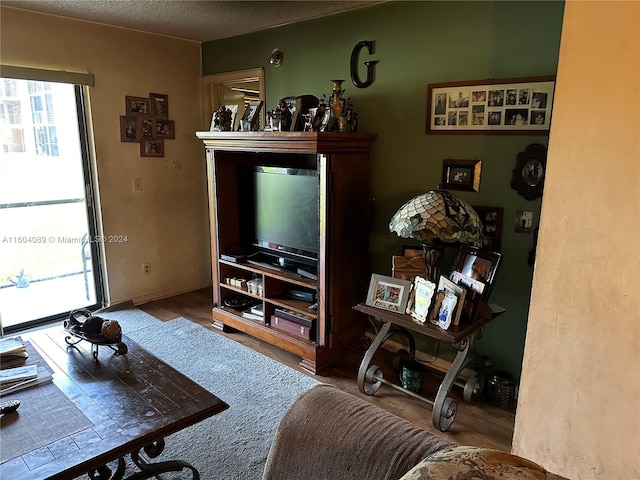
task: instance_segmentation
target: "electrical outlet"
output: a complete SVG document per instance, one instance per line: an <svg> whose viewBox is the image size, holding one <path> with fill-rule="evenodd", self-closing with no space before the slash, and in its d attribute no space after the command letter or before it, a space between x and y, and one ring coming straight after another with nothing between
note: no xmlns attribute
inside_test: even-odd
<svg viewBox="0 0 640 480"><path fill-rule="evenodd" d="M140 192L143 190L142 185L142 180L140 177L136 177L134 178L133 179L133 186L134 192Z"/></svg>
<svg viewBox="0 0 640 480"><path fill-rule="evenodd" d="M144 262L146 263L142 263L142 270L144 275L147 276L151 274L150 265L151 264Z"/></svg>

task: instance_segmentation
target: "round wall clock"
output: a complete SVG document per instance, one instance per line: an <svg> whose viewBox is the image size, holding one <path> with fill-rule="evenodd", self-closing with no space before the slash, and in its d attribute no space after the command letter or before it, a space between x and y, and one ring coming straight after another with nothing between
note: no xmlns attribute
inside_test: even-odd
<svg viewBox="0 0 640 480"><path fill-rule="evenodd" d="M511 187L514 189L527 200L534 200L542 195L544 183L546 167L546 159L547 151L544 145L535 143L528 145L523 152L518 153L511 183Z"/></svg>

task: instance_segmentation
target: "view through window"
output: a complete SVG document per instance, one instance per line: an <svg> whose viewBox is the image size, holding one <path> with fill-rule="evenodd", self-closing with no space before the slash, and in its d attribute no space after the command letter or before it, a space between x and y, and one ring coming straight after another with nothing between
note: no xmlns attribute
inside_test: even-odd
<svg viewBox="0 0 640 480"><path fill-rule="evenodd" d="M98 271L95 225L90 193L91 189L84 117L82 87L63 83L1 78L0 83L0 317L5 332L65 315L71 310L99 305L102 300Z"/></svg>

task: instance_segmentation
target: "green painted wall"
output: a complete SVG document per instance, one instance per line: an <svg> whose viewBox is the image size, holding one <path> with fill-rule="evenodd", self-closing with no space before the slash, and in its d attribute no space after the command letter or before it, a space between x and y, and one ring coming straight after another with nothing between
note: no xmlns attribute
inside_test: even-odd
<svg viewBox="0 0 640 480"><path fill-rule="evenodd" d="M272 110L280 97L304 94L329 95L334 78L344 78L345 96L352 96L359 114L359 130L379 134L374 147L372 185L375 203L370 245L372 272L391 275L391 255L400 254L401 246L412 243L389 232L387 223L398 208L415 195L437 187L441 177L442 160L447 157L477 157L483 161L480 192L455 192L473 205L502 206L505 214L502 239L504 259L490 300L507 308L507 312L489 324L476 349L493 360L496 368L520 375L533 270L527 263L528 252L533 247L533 234L514 233L515 212L521 210L534 212L534 227L538 225L541 200L527 201L509 187L516 156L530 143L548 143L546 136L508 135L425 135L426 94L429 83L498 78L550 75L556 74L564 3L559 1L399 2L395 1L247 35L203 43L203 75L260 67L265 67L266 108ZM361 40L375 40L374 54L361 51L360 62L377 59L375 83L365 89L358 89L351 83L349 65L352 48ZM272 50L277 47L285 53L281 68L272 68L268 61ZM426 352L436 348L428 338L418 342ZM442 269L450 267L455 250L450 249ZM362 64L360 78L367 77Z"/></svg>

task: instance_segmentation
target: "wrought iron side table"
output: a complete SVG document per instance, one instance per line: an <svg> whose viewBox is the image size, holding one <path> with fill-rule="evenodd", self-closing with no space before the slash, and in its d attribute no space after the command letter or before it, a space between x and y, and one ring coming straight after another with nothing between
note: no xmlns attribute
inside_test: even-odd
<svg viewBox="0 0 640 480"><path fill-rule="evenodd" d="M413 319L410 315L394 313L360 303L352 308L382 322L382 327L365 354L359 368L357 382L360 391L367 395L374 395L383 383L405 393L428 403L432 408L432 424L441 431L447 431L454 421L457 409L456 402L448 394L462 370L471 363L476 374L468 379L464 387L464 400L471 402L478 398L482 392L484 381L484 360L473 350L475 339L480 335L482 327L496 316L486 304L481 304L477 318L474 322L452 326L448 331L428 322L423 324ZM403 335L409 343L409 351L406 360L415 360L415 341L412 332L450 343L458 351L439 387L434 400L428 399L418 394L405 389L385 379L380 367L370 364L376 351L389 339L398 334ZM365 383L372 384L369 388L365 388Z"/></svg>

